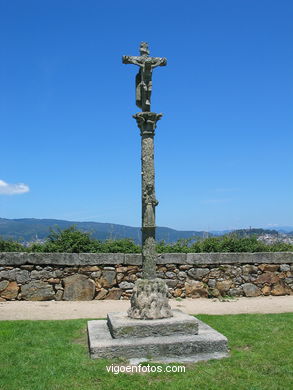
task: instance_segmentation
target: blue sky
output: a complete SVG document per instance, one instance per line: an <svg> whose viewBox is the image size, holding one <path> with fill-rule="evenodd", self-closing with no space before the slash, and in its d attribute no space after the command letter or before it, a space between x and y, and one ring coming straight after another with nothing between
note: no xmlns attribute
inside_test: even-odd
<svg viewBox="0 0 293 390"><path fill-rule="evenodd" d="M214 229L284 225L293 225L292 145L293 101L293 1L261 0L150 1L145 4L137 1L47 0L40 1L0 0L0 118L1 140L0 169L0 218L54 218L81 221L109 222L135 226L140 226L140 135L132 115L140 110L135 106L134 80L137 70L135 66L122 64L121 55L137 55L140 41L150 42L151 55L167 57L169 65L154 70L153 81L152 110L165 114L156 129L155 145L156 189L159 205L157 209L157 224L183 230Z"/></svg>

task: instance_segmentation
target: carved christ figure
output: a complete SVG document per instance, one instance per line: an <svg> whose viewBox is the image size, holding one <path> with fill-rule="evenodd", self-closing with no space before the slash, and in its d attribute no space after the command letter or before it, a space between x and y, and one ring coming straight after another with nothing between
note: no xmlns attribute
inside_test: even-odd
<svg viewBox="0 0 293 390"><path fill-rule="evenodd" d="M136 65L140 67L138 74L136 76L136 105L144 112L150 111L151 102L152 82L152 70L159 66L167 66L167 58L151 57L149 55L149 51L147 42L142 42L140 46L140 56L123 56L122 61L125 64L132 64Z"/></svg>

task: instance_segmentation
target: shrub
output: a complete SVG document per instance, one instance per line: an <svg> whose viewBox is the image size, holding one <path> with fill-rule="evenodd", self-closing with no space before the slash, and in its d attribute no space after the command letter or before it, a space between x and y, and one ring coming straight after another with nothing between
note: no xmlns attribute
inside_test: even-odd
<svg viewBox="0 0 293 390"><path fill-rule="evenodd" d="M0 252L25 252L26 250L26 248L24 246L17 242L10 240L6 240L0 239Z"/></svg>
<svg viewBox="0 0 293 390"><path fill-rule="evenodd" d="M92 238L89 233L77 230L75 226L63 230L51 230L46 242L42 244L38 243L32 243L28 248L18 242L10 241L0 240L0 252L42 252L93 253L141 253L141 246L136 244L132 239L128 239L110 240L102 241ZM182 239L172 244L162 241L156 244L158 253L183 253L220 252L264 252L293 251L293 245L281 242L276 243L269 245L261 241L258 241L256 236L239 238L235 235L230 235L200 239L197 237L192 237L188 239Z"/></svg>
<svg viewBox="0 0 293 390"><path fill-rule="evenodd" d="M63 230L58 229L57 231L51 230L47 241L43 244L33 244L30 250L32 251L36 249L40 252L64 252L73 253L90 252L94 252L98 251L99 245L99 241L91 239L89 233L78 231L75 226L72 226Z"/></svg>

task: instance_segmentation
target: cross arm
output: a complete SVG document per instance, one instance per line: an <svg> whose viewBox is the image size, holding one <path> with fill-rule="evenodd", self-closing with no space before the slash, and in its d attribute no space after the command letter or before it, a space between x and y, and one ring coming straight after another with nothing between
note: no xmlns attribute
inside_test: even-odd
<svg viewBox="0 0 293 390"><path fill-rule="evenodd" d="M167 60L164 56L164 58L157 57L153 57L152 60L152 68L154 68L160 66L166 66L167 64Z"/></svg>
<svg viewBox="0 0 293 390"><path fill-rule="evenodd" d="M125 64L132 64L140 66L142 65L141 60L142 59L138 56L122 56L122 63Z"/></svg>

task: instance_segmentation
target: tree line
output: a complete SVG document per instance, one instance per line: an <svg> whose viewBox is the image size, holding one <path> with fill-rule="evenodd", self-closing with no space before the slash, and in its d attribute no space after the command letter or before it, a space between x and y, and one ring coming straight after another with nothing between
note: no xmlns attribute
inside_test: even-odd
<svg viewBox="0 0 293 390"><path fill-rule="evenodd" d="M0 252L35 252L50 253L54 252L65 253L141 253L141 246L137 245L132 239L106 240L98 240L91 237L90 233L78 231L74 225L66 229L51 230L47 240L43 243L32 243L27 246L15 241L8 241L0 238ZM170 244L163 241L157 243L157 249L158 253L191 253L214 252L270 252L293 251L293 245L281 242L271 244L267 244L261 241L258 241L256 236L248 237L239 237L231 234L223 236L201 239L197 237L192 237L188 239L181 239L174 243Z"/></svg>

